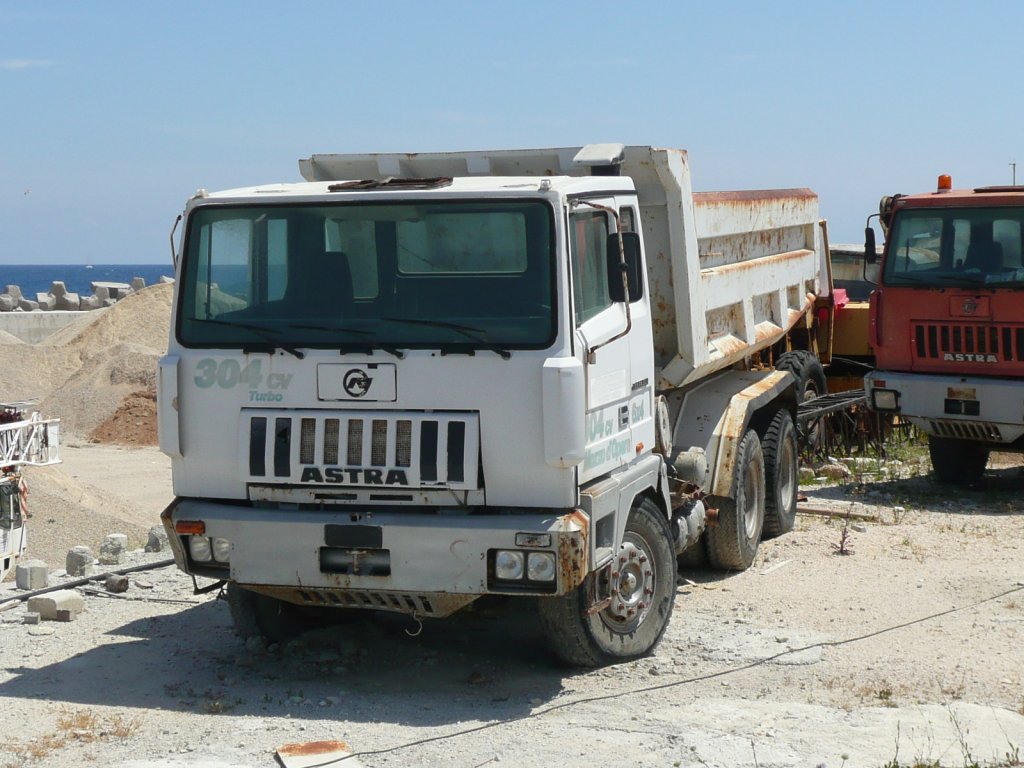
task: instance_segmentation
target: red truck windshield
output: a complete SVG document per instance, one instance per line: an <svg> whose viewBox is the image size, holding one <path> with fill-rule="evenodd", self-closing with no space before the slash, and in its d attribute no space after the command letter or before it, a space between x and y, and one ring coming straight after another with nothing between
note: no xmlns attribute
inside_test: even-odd
<svg viewBox="0 0 1024 768"><path fill-rule="evenodd" d="M980 286L1024 288L1024 263L1022 259L1022 233L1024 229L1024 207L980 207L942 208L930 207L897 211L889 236L882 283L891 286L968 287Z"/></svg>

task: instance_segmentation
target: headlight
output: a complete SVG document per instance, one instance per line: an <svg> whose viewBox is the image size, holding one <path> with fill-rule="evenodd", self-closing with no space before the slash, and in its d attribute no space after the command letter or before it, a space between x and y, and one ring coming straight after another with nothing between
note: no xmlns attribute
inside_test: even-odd
<svg viewBox="0 0 1024 768"><path fill-rule="evenodd" d="M193 535L189 537L189 550L193 561L200 562L207 562L211 560L212 554L210 539L206 536L198 535Z"/></svg>
<svg viewBox="0 0 1024 768"><path fill-rule="evenodd" d="M532 581L543 581L547 582L555 580L555 558L553 553L549 552L533 552L528 555L527 568L528 578Z"/></svg>
<svg viewBox="0 0 1024 768"><path fill-rule="evenodd" d="M231 545L230 539L216 537L211 539L213 559L221 563L227 563L230 557Z"/></svg>
<svg viewBox="0 0 1024 768"><path fill-rule="evenodd" d="M524 571L524 560L523 553L512 551L497 551L495 559L495 577L502 580L517 580L522 578Z"/></svg>
<svg viewBox="0 0 1024 768"><path fill-rule="evenodd" d="M898 393L896 390L882 389L873 389L872 393L874 408L877 410L885 410L890 411L898 409Z"/></svg>

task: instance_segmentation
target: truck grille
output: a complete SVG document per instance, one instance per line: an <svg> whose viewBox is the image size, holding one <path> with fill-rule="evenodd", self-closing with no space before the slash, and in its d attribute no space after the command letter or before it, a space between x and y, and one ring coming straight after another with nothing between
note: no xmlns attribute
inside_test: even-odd
<svg viewBox="0 0 1024 768"><path fill-rule="evenodd" d="M924 360L943 360L946 354L993 355L1004 361L1024 361L1024 327L950 323L915 323L914 328L915 350L916 358Z"/></svg>
<svg viewBox="0 0 1024 768"><path fill-rule="evenodd" d="M349 486L439 487L469 490L478 489L479 441L478 415L474 413L422 413L366 411L353 412L299 411L278 412L261 409L243 409L241 456L244 475L252 482L290 484L331 484Z"/></svg>

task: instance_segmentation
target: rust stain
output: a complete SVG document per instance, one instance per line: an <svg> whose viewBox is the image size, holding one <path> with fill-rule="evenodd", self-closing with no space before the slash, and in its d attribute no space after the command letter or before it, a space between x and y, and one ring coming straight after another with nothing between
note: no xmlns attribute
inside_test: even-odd
<svg viewBox="0 0 1024 768"><path fill-rule="evenodd" d="M559 579L559 585L571 589L581 583L586 575L588 558L587 547L589 532L589 518L580 510L576 509L561 518L563 535L559 537L558 553ZM575 526L578 530L574 531Z"/></svg>
<svg viewBox="0 0 1024 768"><path fill-rule="evenodd" d="M759 202L775 204L780 202L817 199L817 194L807 188L794 188L790 189L776 189L702 192L693 192L694 205L722 205L726 206L740 204L747 208L751 202Z"/></svg>
<svg viewBox="0 0 1024 768"><path fill-rule="evenodd" d="M337 741L330 740L301 743L293 743L283 745L276 750L281 756L290 757L317 756L341 751L351 752L349 745L342 741Z"/></svg>

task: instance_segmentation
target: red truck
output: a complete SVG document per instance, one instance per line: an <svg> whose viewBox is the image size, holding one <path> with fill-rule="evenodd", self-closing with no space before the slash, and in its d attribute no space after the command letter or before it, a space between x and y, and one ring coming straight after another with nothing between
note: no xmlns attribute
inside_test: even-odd
<svg viewBox="0 0 1024 768"><path fill-rule="evenodd" d="M880 280L870 299L870 338L878 368L864 378L869 408L905 418L927 434L932 465L937 480L950 484L974 484L981 479L991 450L1024 452L1024 224L1024 186L994 186L954 191L949 175L941 175L935 192L882 197L879 220L887 235L881 261ZM867 226L865 252L868 264L877 260L874 230Z"/></svg>

